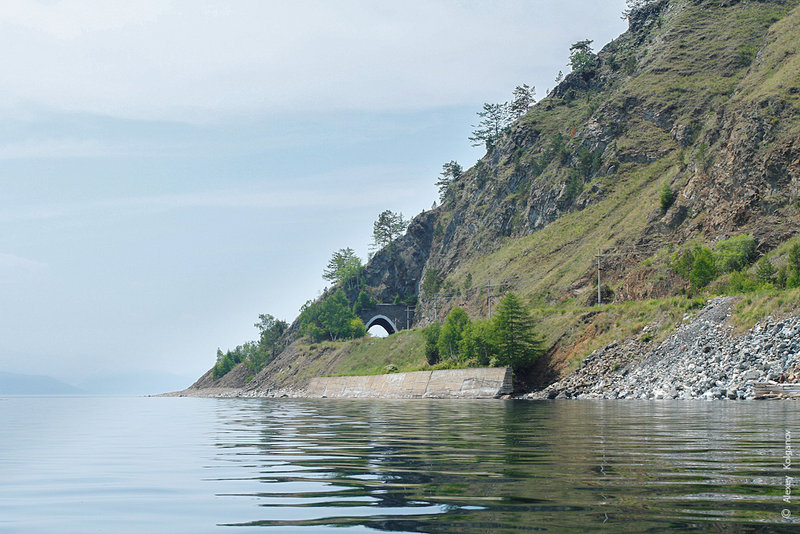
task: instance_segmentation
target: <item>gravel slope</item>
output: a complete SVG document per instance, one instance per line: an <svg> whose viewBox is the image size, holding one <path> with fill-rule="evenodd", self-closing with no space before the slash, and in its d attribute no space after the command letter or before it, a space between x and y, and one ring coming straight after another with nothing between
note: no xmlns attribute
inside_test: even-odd
<svg viewBox="0 0 800 534"><path fill-rule="evenodd" d="M734 297L718 297L711 300L694 318L682 325L668 338L654 348L636 341L609 345L592 353L577 371L543 390L524 396L535 399L578 398L636 399L752 399L754 383L772 381L778 383L800 381L800 316L778 321L769 319L756 325L742 336L736 338L727 322Z"/></svg>

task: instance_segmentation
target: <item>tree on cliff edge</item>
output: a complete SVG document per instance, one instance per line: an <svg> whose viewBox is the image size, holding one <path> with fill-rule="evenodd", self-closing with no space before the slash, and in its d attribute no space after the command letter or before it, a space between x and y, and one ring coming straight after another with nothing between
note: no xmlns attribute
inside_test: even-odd
<svg viewBox="0 0 800 534"><path fill-rule="evenodd" d="M452 184L462 176L463 171L463 167L454 160L451 160L450 162L443 164L439 179L435 185L439 188L440 200L443 204L445 202L451 189Z"/></svg>
<svg viewBox="0 0 800 534"><path fill-rule="evenodd" d="M509 106L507 102L505 103L496 104L484 103L483 110L477 113L478 117L481 119L469 138L473 146L485 145L487 151L491 150L504 131L509 122Z"/></svg>
<svg viewBox="0 0 800 534"><path fill-rule="evenodd" d="M401 212L396 213L389 210L384 210L378 217L373 226L373 241L372 246L374 250L379 250L392 244L395 239L403 234L408 226L409 221L405 220Z"/></svg>
<svg viewBox="0 0 800 534"><path fill-rule="evenodd" d="M353 282L357 283L363 268L360 258L356 255L354 250L348 247L334 252L327 266L323 272L323 279L346 286L353 285Z"/></svg>

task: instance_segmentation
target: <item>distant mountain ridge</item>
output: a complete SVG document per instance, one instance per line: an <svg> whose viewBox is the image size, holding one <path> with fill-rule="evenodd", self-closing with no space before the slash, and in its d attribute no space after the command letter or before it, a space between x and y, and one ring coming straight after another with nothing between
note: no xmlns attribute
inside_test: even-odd
<svg viewBox="0 0 800 534"><path fill-rule="evenodd" d="M4 372L0 372L0 394L5 395L43 395L82 394L86 391L51 377L42 375L32 375Z"/></svg>

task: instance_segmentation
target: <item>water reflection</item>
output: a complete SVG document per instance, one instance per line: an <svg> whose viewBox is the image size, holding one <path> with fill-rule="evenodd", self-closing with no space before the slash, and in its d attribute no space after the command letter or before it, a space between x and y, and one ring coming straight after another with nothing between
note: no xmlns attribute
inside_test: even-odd
<svg viewBox="0 0 800 534"><path fill-rule="evenodd" d="M797 532L797 522L782 520L784 434L787 428L799 434L796 403L615 402L525 402L285 400L220 400L218 404L217 456L209 466L207 480L219 498L252 502L252 514L220 521L223 525L272 527L277 531L316 530L327 527L405 532L492 532L589 530L664 531Z"/></svg>

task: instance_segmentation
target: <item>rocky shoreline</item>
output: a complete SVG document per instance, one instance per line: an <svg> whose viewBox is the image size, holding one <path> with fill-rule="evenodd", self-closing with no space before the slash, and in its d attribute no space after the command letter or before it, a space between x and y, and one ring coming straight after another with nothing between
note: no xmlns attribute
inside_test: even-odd
<svg viewBox="0 0 800 534"><path fill-rule="evenodd" d="M779 320L768 319L739 336L734 335L732 326L727 323L735 297L719 297L711 299L695 318L688 319L668 338L654 347L636 340L606 346L591 353L574 373L540 391L523 395L527 399L708 399L729 400L752 399L756 397L755 385L759 383L800 383L800 316Z"/></svg>

